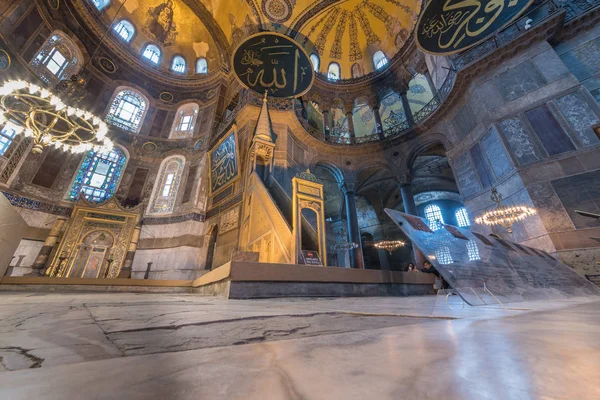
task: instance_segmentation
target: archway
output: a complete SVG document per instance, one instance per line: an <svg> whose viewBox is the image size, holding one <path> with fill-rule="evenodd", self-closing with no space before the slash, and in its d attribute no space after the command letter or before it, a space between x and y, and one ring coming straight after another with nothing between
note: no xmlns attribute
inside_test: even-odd
<svg viewBox="0 0 600 400"><path fill-rule="evenodd" d="M207 256L205 265L205 269L209 270L213 270L213 265L216 247L216 243L218 235L218 225L214 225L210 232L208 245L207 252Z"/></svg>

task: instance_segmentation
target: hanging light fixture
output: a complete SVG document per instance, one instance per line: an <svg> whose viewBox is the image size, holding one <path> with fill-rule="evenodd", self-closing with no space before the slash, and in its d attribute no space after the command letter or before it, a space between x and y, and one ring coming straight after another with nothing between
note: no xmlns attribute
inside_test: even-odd
<svg viewBox="0 0 600 400"><path fill-rule="evenodd" d="M386 250L390 254L394 251L401 247L404 247L406 244L406 242L399 240L383 240L375 243L374 246L378 249Z"/></svg>
<svg viewBox="0 0 600 400"><path fill-rule="evenodd" d="M374 243L374 247L378 249L385 250L391 255L391 253L401 247L404 247L406 244L406 242L399 240L381 240ZM377 187L379 195L380 201L380 205L382 209L385 209L382 198L381 191L383 184L378 184ZM383 237L387 237L386 231L385 227L381 227L383 231Z"/></svg>
<svg viewBox="0 0 600 400"><path fill-rule="evenodd" d="M89 151L112 150L113 144L111 140L106 137L108 130L106 123L88 111L69 106L59 97L48 90L34 84L22 80L14 81L6 81L0 89L0 124L5 124L16 132L32 138L34 143L32 152L38 154L42 152L45 147L51 146L76 153Z"/></svg>
<svg viewBox="0 0 600 400"><path fill-rule="evenodd" d="M509 234L513 232L512 227L514 223L525 219L536 214L536 210L529 207L520 205L507 207L501 205L502 199L502 195L498 192L496 188L492 187L491 194L491 200L495 202L497 206L496 209L487 212L475 219L475 223L491 226L500 225L506 228Z"/></svg>
<svg viewBox="0 0 600 400"><path fill-rule="evenodd" d="M18 134L22 133L27 137L33 138L32 153L39 154L48 146L53 146L57 148L75 153L80 153L90 151L109 151L113 149L113 142L105 136L108 132L107 124L91 112L75 107L86 96L85 85L86 81L83 77L83 72L96 54L126 1L124 0L111 22L92 55L82 68L80 73L68 79L62 80L55 87L55 93L38 85L22 80L12 80L3 82L0 88L0 125L4 124Z"/></svg>

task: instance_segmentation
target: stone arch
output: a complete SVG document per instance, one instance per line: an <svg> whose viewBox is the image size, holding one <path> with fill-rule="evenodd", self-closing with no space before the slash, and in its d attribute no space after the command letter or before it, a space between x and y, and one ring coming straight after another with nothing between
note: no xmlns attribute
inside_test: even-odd
<svg viewBox="0 0 600 400"><path fill-rule="evenodd" d="M414 162L417 157L430 148L437 145L441 145L447 153L453 146L449 139L445 135L437 133L439 134L435 134L427 135L426 137L417 139L415 142L410 145L406 153L408 156L403 160L401 164L402 166L401 170L408 171L411 169Z"/></svg>

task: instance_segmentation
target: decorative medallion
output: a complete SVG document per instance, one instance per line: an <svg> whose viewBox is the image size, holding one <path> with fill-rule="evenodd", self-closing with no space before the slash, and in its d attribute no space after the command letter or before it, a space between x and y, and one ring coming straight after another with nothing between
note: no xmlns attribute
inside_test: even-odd
<svg viewBox="0 0 600 400"><path fill-rule="evenodd" d="M11 64L11 59L8 53L4 50L0 49L0 71L5 71L9 69Z"/></svg>
<svg viewBox="0 0 600 400"><path fill-rule="evenodd" d="M203 139L199 139L195 142L194 146L194 150L196 151L199 151L204 142L204 140Z"/></svg>
<svg viewBox="0 0 600 400"><path fill-rule="evenodd" d="M58 10L60 5L60 0L48 0L49 5L51 9L56 10Z"/></svg>
<svg viewBox="0 0 600 400"><path fill-rule="evenodd" d="M161 101L168 103L172 102L174 98L173 94L169 92L163 92L161 93L160 93L159 97Z"/></svg>
<svg viewBox="0 0 600 400"><path fill-rule="evenodd" d="M217 92L213 89L212 89L208 91L206 97L208 98L206 99L211 99L215 97L216 93Z"/></svg>
<svg viewBox="0 0 600 400"><path fill-rule="evenodd" d="M145 142L142 146L142 154L144 155L148 155L153 153L157 150L157 146L155 143L151 142Z"/></svg>
<svg viewBox="0 0 600 400"><path fill-rule="evenodd" d="M301 96L310 90L314 80L314 73L307 53L300 45L290 38L281 34L270 32L263 32L251 36L239 45L233 54L232 63L236 77L243 86L261 95L268 91L270 97L285 98L293 98Z"/></svg>
<svg viewBox="0 0 600 400"><path fill-rule="evenodd" d="M261 5L262 10L264 14L271 22L276 23L282 23L286 21L291 17L296 0L262 0Z"/></svg>
<svg viewBox="0 0 600 400"><path fill-rule="evenodd" d="M116 65L109 59L105 57L99 57L98 62L101 68L106 72L110 74L115 73L117 69Z"/></svg>
<svg viewBox="0 0 600 400"><path fill-rule="evenodd" d="M496 0L466 1L458 2L450 0L430 1L422 13L416 28L416 41L419 48L425 52L435 55L446 55L459 52L481 43L501 29L520 17L534 1L532 0Z"/></svg>

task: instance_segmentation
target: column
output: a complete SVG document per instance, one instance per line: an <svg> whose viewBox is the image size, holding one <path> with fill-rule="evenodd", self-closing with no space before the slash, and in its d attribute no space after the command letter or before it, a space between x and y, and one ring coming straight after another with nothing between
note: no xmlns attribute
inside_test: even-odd
<svg viewBox="0 0 600 400"><path fill-rule="evenodd" d="M32 266L32 272L28 275L35 276L43 276L44 274L43 270L44 270L50 254L56 244L61 233L63 227L67 219L63 217L58 217L54 223L47 238L46 239Z"/></svg>
<svg viewBox="0 0 600 400"><path fill-rule="evenodd" d="M405 213L412 215L417 215L416 205L415 203L411 185L410 183L404 183L400 185L400 189L404 207ZM413 242L413 253L415 264L418 268L422 268L425 258L421 252L417 249Z"/></svg>
<svg viewBox="0 0 600 400"><path fill-rule="evenodd" d="M378 249L378 255L380 263L381 270L390 270L389 254L388 251L382 249ZM386 238L381 235L382 234L378 235L378 239L374 238L375 243L376 242L380 240L386 240Z"/></svg>
<svg viewBox="0 0 600 400"><path fill-rule="evenodd" d="M347 120L348 122L348 126L350 137L352 141L355 139L355 132L354 127L352 115L353 117L353 115L352 111L346 113Z"/></svg>
<svg viewBox="0 0 600 400"><path fill-rule="evenodd" d="M380 113L379 106L375 106L377 107L373 107L373 110L376 127L376 133L377 133L380 140L384 140L383 126Z"/></svg>
<svg viewBox="0 0 600 400"><path fill-rule="evenodd" d="M140 235L141 231L141 225L137 225L134 230L122 268L119 274L118 278L131 278L132 265L135 254L139 240Z"/></svg>
<svg viewBox="0 0 600 400"><path fill-rule="evenodd" d="M332 222L333 231L336 238L336 244L349 241L346 233L346 229L344 226L344 221L341 219ZM343 267L347 268L351 266L349 258L349 252L341 250L337 250L338 267Z"/></svg>
<svg viewBox="0 0 600 400"><path fill-rule="evenodd" d="M424 74L427 80L434 97L437 96L437 89L434 83L430 73L427 69Z"/></svg>
<svg viewBox="0 0 600 400"><path fill-rule="evenodd" d="M401 98L403 106L404 111L408 122L410 126L414 126L414 119L410 105L408 100L406 91L402 93L401 94Z"/></svg>
<svg viewBox="0 0 600 400"><path fill-rule="evenodd" d="M329 110L324 110L323 113L323 124L324 134L325 136L329 136L330 131L329 118Z"/></svg>
<svg viewBox="0 0 600 400"><path fill-rule="evenodd" d="M365 269L362 249L362 245L358 223L355 196L355 189L354 184L344 183L341 188L345 198L346 214L348 229L348 233L349 241L358 244L357 248L350 251L350 258L352 267L354 268Z"/></svg>

